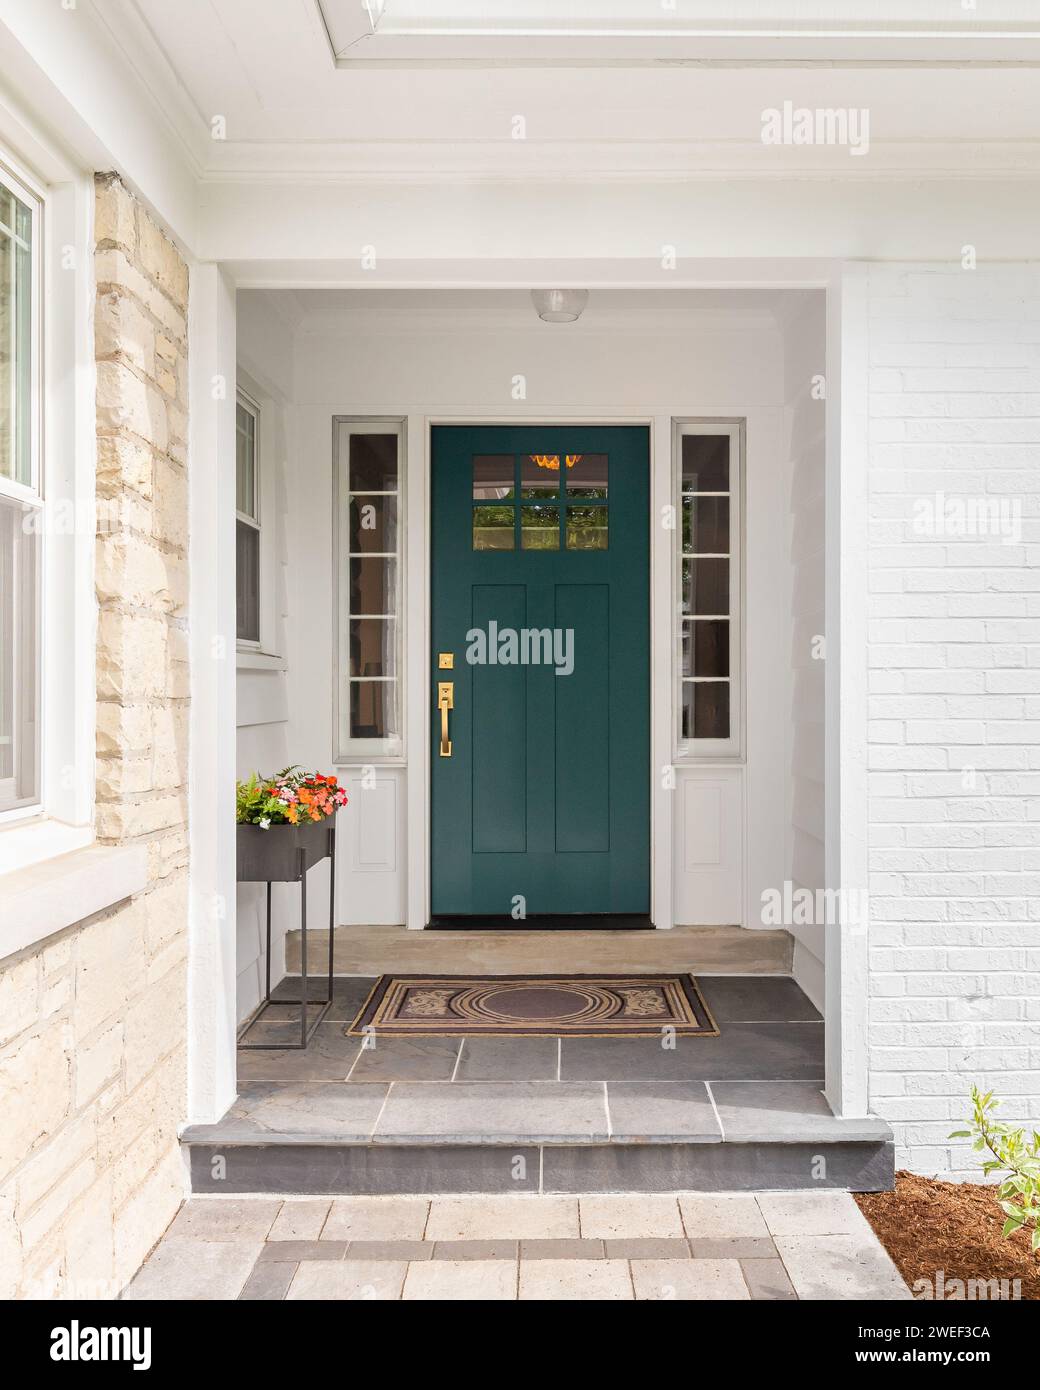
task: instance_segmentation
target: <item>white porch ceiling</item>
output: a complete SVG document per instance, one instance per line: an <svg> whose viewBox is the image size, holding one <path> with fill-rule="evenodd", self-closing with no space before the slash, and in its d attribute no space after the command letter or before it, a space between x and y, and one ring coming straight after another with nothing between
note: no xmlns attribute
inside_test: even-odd
<svg viewBox="0 0 1040 1390"><path fill-rule="evenodd" d="M184 146L197 175L205 179L429 179L438 177L519 180L623 177L632 179L975 176L1032 176L1040 171L1040 125L1034 104L1040 51L1040 11L1035 0L981 6L985 17L944 0L902 0L896 3L677 3L676 13L631 0L557 4L464 0L388 0L382 14L373 0L374 27L358 0L117 0L87 0ZM789 101L801 107L869 107L871 149L866 159L834 146L763 146L762 111ZM637 11L656 13L653 65L646 67L633 26ZM431 31L417 37L432 45L420 66L397 66L418 24ZM581 66L597 33L612 46L608 66ZM371 51L375 40L389 45L388 56L345 67L335 57ZM867 15L892 29L883 54L864 33ZM533 55L523 44L539 24L551 31L534 37L558 45L551 54ZM494 50L461 60L452 45L472 38ZM826 12L842 16L819 41L806 30ZM799 13L800 26L779 18L783 11ZM828 44L806 59L804 44ZM695 21L711 38L689 37ZM494 10L494 24L478 18L481 9Z"/></svg>

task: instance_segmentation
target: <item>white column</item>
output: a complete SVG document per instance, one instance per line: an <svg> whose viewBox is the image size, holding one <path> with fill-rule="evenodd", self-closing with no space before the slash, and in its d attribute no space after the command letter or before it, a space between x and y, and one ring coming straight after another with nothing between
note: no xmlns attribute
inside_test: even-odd
<svg viewBox="0 0 1040 1390"><path fill-rule="evenodd" d="M189 804L190 867L188 1023L188 1122L209 1123L219 1119L236 1096L236 891L234 801L236 720L235 479L236 321L235 291L218 265L202 264L193 268L189 316L190 434L189 652L191 673Z"/></svg>

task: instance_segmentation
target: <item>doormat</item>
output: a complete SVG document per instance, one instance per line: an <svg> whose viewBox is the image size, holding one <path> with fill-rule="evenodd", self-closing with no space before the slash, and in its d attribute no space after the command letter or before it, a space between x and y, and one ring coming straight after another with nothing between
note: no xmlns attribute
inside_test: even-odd
<svg viewBox="0 0 1040 1390"><path fill-rule="evenodd" d="M694 978L688 975L463 976L385 975L378 980L357 1018L344 1030L348 1036L373 1033L394 1036L547 1036L659 1037L663 1028L685 1036L718 1036L719 1031Z"/></svg>

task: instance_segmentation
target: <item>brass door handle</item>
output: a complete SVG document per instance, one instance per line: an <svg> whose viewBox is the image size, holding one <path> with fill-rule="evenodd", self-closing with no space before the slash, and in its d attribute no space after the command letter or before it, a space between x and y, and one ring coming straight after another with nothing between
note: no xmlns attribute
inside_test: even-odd
<svg viewBox="0 0 1040 1390"><path fill-rule="evenodd" d="M452 756L452 746L449 736L449 712L453 707L453 682L442 682L437 684L437 706L441 715L440 746L440 757L448 757Z"/></svg>

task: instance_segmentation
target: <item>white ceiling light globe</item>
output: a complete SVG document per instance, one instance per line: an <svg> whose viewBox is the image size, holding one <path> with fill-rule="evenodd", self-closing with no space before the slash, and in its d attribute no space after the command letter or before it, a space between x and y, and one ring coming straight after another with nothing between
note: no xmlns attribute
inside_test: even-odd
<svg viewBox="0 0 1040 1390"><path fill-rule="evenodd" d="M549 290L532 290L532 298L536 311L541 319L548 322L560 323L573 322L579 318L588 301L588 291L572 289L553 289Z"/></svg>

